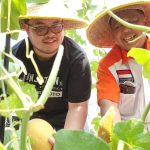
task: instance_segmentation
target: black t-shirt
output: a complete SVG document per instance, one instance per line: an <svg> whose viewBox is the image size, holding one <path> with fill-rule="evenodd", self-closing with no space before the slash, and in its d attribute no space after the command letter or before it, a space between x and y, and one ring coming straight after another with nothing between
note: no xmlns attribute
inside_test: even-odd
<svg viewBox="0 0 150 150"><path fill-rule="evenodd" d="M64 51L63 57L61 63L56 80L56 81L51 92L50 91L49 97L45 105L45 108L33 114L32 118L37 117L45 119L57 129L60 129L64 127L64 124L66 116L68 109L68 102L75 103L82 102L89 99L91 90L91 74L89 65L87 57L85 53L79 45L78 45L71 39L65 36L63 41ZM39 85L36 79L37 75L33 66L30 59L26 58L25 40L22 40L13 47L13 54L18 58L23 61L24 64L27 70L27 75L23 74L20 75L20 79L24 80L26 82L31 83L36 85L36 88L40 95L42 92L46 83L52 68L53 63L55 59L55 56L51 59L45 62L41 62L34 53L34 58L44 79L44 83L43 85ZM31 43L29 39L29 50L33 50L32 44Z"/></svg>

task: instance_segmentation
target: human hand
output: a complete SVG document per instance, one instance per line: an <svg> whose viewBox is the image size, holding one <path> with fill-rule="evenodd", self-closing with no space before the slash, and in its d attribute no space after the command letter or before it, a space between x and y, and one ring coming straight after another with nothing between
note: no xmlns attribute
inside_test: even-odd
<svg viewBox="0 0 150 150"><path fill-rule="evenodd" d="M54 150L54 145L55 141L54 137L50 137L48 141L50 141L48 142L52 145L52 149L50 150Z"/></svg>

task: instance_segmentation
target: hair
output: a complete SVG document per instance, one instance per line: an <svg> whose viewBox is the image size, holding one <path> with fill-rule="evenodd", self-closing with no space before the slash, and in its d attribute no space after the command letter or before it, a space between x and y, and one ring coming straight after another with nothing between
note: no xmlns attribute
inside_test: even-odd
<svg viewBox="0 0 150 150"><path fill-rule="evenodd" d="M26 23L24 24L28 23L29 19L25 19L20 22L22 23Z"/></svg>
<svg viewBox="0 0 150 150"><path fill-rule="evenodd" d="M22 25L23 24L28 24L29 19L22 19L24 20L19 20L19 23L21 27Z"/></svg>

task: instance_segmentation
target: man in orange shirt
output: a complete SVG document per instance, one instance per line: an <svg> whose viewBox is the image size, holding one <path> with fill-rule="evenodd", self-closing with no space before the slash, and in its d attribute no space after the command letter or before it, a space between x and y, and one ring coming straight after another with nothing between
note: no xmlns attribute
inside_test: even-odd
<svg viewBox="0 0 150 150"><path fill-rule="evenodd" d="M146 97L144 93L147 89L145 87L145 83L147 84L150 91L150 86L147 80L142 78L142 66L136 63L134 59L127 57L127 53L132 47L145 48L150 50L150 43L147 39L147 35L143 34L143 31L131 29L124 26L117 21L109 15L107 10L105 10L99 14L96 19L92 22L88 28L87 33L88 40L95 46L102 48L110 47L112 48L108 54L100 61L99 66L97 72L98 81L97 82L97 91L98 103L100 107L102 116L104 115L111 105L114 107L116 113L114 122L122 120L126 120L132 117L140 118L145 108L149 101ZM150 17L150 1L133 1L128 3L117 6L110 9L112 11L118 16L124 20L130 23L138 25L143 25L150 26L150 20L147 19ZM150 122L150 118L148 115L146 122ZM147 125L146 128L150 130L150 125Z"/></svg>

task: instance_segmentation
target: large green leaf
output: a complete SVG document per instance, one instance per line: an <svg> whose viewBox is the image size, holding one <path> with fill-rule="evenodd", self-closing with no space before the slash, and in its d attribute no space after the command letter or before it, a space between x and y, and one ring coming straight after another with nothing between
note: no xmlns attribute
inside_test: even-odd
<svg viewBox="0 0 150 150"><path fill-rule="evenodd" d="M0 110L11 109L23 108L23 105L21 99L19 99L19 98L14 92L14 91L9 88L9 85L8 88L9 95L6 100L4 100L0 101ZM20 87L21 89L24 93L25 94L29 96L30 96L31 99L33 103L37 101L38 99L38 95L37 91L35 87L35 85L23 82L24 81L20 81ZM22 118L24 115L25 114L21 111L17 111L16 113L19 118ZM6 113L8 112L1 112L0 115L7 116L11 113L10 112Z"/></svg>
<svg viewBox="0 0 150 150"><path fill-rule="evenodd" d="M125 142L129 145L130 145L130 147L134 148L134 150L143 149L146 150L150 150L150 133L149 131L145 131L144 129L144 125L142 121L137 119L131 118L133 119L131 119L127 121L123 121L116 124L114 128L113 135L116 138L120 139ZM113 143L113 138L112 141Z"/></svg>
<svg viewBox="0 0 150 150"><path fill-rule="evenodd" d="M150 79L150 51L140 48L133 48L128 52L128 56L133 57L137 62L138 63L142 65L143 67L143 76L146 78Z"/></svg>
<svg viewBox="0 0 150 150"><path fill-rule="evenodd" d="M145 132L147 133L142 133L136 136L135 141L136 142L134 142L136 146L141 147L146 149L144 150L150 150L150 132Z"/></svg>
<svg viewBox="0 0 150 150"><path fill-rule="evenodd" d="M20 81L19 83L23 92L28 95L29 95L33 103L34 101L36 103L38 99L38 93L34 84L27 83L23 81Z"/></svg>
<svg viewBox="0 0 150 150"><path fill-rule="evenodd" d="M127 56L133 57L137 62L138 63L142 65L144 65L150 58L150 52L149 51L142 48L133 48L128 52Z"/></svg>
<svg viewBox="0 0 150 150"><path fill-rule="evenodd" d="M8 0L2 0L1 5L1 16L0 20L1 28L1 32L5 32L9 30L10 31L18 29L20 29L19 25L18 18L20 14L25 14L26 12L26 1L24 0L11 0L11 8L8 8L9 7ZM8 19L9 21L8 14L8 10L10 9L10 27L8 24ZM11 36L15 39L17 38L17 34Z"/></svg>
<svg viewBox="0 0 150 150"><path fill-rule="evenodd" d="M103 140L96 138L93 134L87 133L83 131L78 131L66 130L62 129L55 133L57 134L54 135L55 141L55 150L109 150L109 148L108 144L106 144Z"/></svg>
<svg viewBox="0 0 150 150"><path fill-rule="evenodd" d="M6 98L8 99L6 100L1 100L0 105L0 110L12 109L23 108L23 105L21 101L16 95L17 94L12 94ZM8 113L4 112L6 113L2 112L0 114L4 116L8 116L10 113L9 111ZM23 115L21 111L17 112L17 113L20 118L22 118L22 114Z"/></svg>
<svg viewBox="0 0 150 150"><path fill-rule="evenodd" d="M132 139L133 139L135 135L142 133L144 129L144 125L143 125L142 121L134 119L129 119L131 120L119 122L114 128L114 133L117 134L118 137L123 140L127 142L132 141Z"/></svg>

